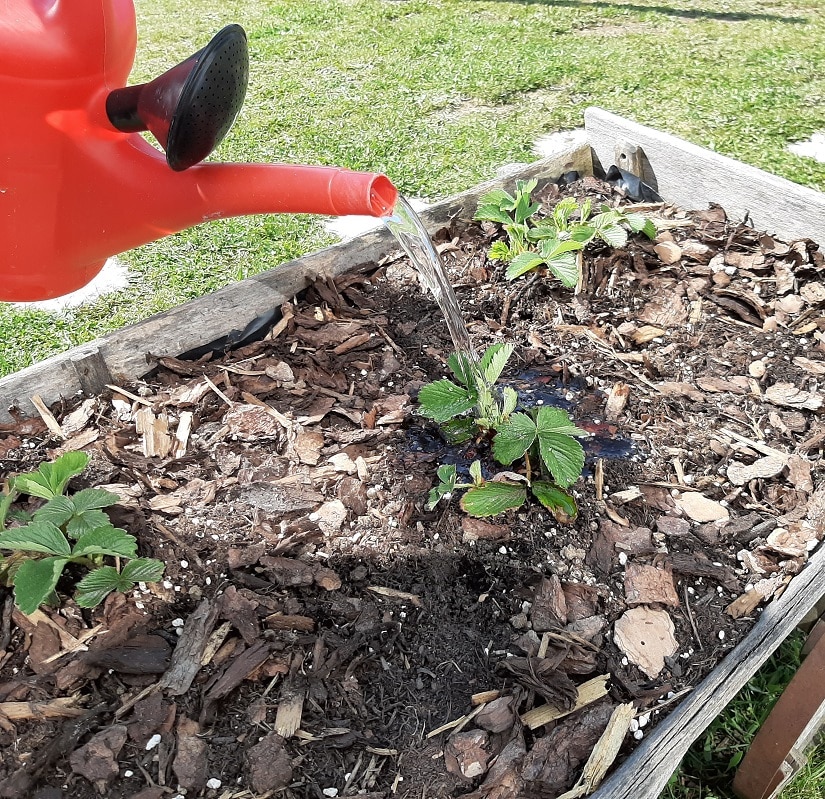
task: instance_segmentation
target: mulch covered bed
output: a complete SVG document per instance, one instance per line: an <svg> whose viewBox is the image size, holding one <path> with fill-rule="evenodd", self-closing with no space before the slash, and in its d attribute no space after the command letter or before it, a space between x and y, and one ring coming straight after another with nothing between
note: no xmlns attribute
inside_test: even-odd
<svg viewBox="0 0 825 799"><path fill-rule="evenodd" d="M400 255L316 284L284 312L265 340L196 362L161 359L151 380L52 409L66 440L49 433L40 418L6 426L0 436L3 474L25 471L67 449L86 449L94 460L74 487L102 486L122 496L113 521L138 537L141 554L165 561L166 579L82 612L71 601L25 618L5 595L0 626L0 795L10 797L334 797L557 797L572 786L616 707L632 701L635 710L620 758L751 629L763 606L800 570L825 530L823 383L825 379L825 263L812 242L784 243L726 219L722 208L686 213L667 206L646 206L660 229L657 243L635 236L625 250L589 250L582 285L575 295L541 275L506 284L502 266L485 258L498 227L460 222L436 235L478 349L500 339L516 342L518 363L506 377L526 399L561 405L588 431L586 474L574 487L581 511L573 526L561 526L537 504L489 520L470 519L452 502L424 509L439 463L489 459L484 445L451 449L415 410L418 387L443 375L451 346L441 317ZM614 188L587 178L565 191L616 201Z"/></svg>

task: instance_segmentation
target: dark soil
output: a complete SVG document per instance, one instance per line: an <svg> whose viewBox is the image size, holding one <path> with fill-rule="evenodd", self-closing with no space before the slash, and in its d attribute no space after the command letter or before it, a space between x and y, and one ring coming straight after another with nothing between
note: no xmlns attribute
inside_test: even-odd
<svg viewBox="0 0 825 799"><path fill-rule="evenodd" d="M445 374L450 345L442 319L407 263L396 255L308 289L263 341L195 362L161 359L153 376L139 385L51 409L67 436L62 442L36 420L7 426L0 435L3 475L25 471L67 449L86 449L93 465L72 487L104 486L122 496L114 521L138 537L141 554L165 561L166 578L86 612L67 601L27 619L4 600L0 633L0 795L50 797L389 797L557 797L572 785L616 706L633 701L636 712L621 757L749 632L764 603L782 589L823 535L823 426L821 421L825 308L823 256L812 242L783 243L726 219L722 208L686 213L669 207L647 206L661 229L658 243L634 236L624 250L595 246L587 252L583 282L575 294L541 273L507 284L502 265L485 257L498 227L460 222L436 235L478 349L501 339L516 343L516 359L506 376L525 402L560 405L589 432L585 475L573 488L581 510L575 523L564 527L537 503L482 522L463 515L456 499L425 509L438 465L450 461L463 470L477 457L494 469L484 445L450 447L415 410L419 386ZM571 713L531 728L528 711L548 704L562 712L573 710L581 685L606 674L607 694ZM612 203L620 200L609 185L587 178L569 190ZM659 651L660 667L653 667L614 631L621 618L636 646ZM677 647L645 639L640 626L671 624ZM551 205L558 190L552 184L543 191Z"/></svg>

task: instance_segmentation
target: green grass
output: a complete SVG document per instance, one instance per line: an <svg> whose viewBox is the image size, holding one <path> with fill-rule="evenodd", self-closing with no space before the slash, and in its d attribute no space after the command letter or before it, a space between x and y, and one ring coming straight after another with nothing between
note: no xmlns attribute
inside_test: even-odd
<svg viewBox="0 0 825 799"><path fill-rule="evenodd" d="M693 745L662 795L662 799L736 799L730 787L738 765L755 735L796 670L800 661L800 651L804 643L804 637L796 632L786 640L757 674L736 696ZM825 737L808 752L809 762L782 792L782 799L822 799L825 795Z"/></svg>
<svg viewBox="0 0 825 799"><path fill-rule="evenodd" d="M500 0L245 0L138 0L139 46L133 82L149 79L201 47L220 26L237 20L248 30L251 58L251 81L246 106L215 159L307 162L386 172L405 194L434 199L473 186L506 162L532 160L531 143L541 133L581 126L584 108L595 104L819 189L825 189L825 165L787 153L786 145L825 127L825 15L820 0ZM78 310L55 315L0 305L0 333L5 343L0 373L7 372L323 246L330 240L313 217L262 216L211 223L145 246L125 256L133 272L130 288Z"/></svg>

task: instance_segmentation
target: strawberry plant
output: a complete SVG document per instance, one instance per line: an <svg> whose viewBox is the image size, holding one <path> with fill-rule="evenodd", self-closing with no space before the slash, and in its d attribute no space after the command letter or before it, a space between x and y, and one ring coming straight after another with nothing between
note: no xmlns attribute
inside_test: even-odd
<svg viewBox="0 0 825 799"><path fill-rule="evenodd" d="M56 588L66 566L76 564L90 570L77 584L74 597L80 607L95 607L112 591L128 591L138 582L156 582L163 574L164 564L157 560L137 557L137 540L124 530L114 527L103 509L117 503L118 496L102 489L88 488L69 495L66 491L70 479L83 472L88 464L88 455L82 452L68 452L50 463L42 463L36 471L11 478L0 503L0 549L11 553L0 561L0 579L14 586L15 602L22 612L31 615L42 603L58 604ZM5 527L12 504L20 494L27 494L46 501L31 514L21 513L14 514L19 526ZM116 566L107 564L106 558L115 559ZM120 558L129 561L118 569Z"/></svg>
<svg viewBox="0 0 825 799"><path fill-rule="evenodd" d="M577 510L575 499L565 490L579 478L584 464L584 451L577 439L588 434L574 425L565 411L556 407L542 406L518 411L518 393L510 387L499 388L496 384L513 352L511 344L493 344L478 362L453 354L447 362L457 382L445 378L423 386L419 394L420 411L425 416L441 424L447 439L456 444L474 437L491 440L493 459L503 466L511 466L518 461L522 466L521 471L503 471L488 479L484 479L480 460L473 461L470 468L471 483L460 482L455 465L444 464L437 471L439 482L430 492L427 505L431 510L441 499L448 498L457 490L464 490L460 505L471 516L491 516L524 504L529 490L541 504L551 510L559 521L568 522L576 518Z"/></svg>
<svg viewBox="0 0 825 799"><path fill-rule="evenodd" d="M562 199L549 213L540 216L541 204L531 201L531 194L537 184L537 180L517 181L515 197L501 189L496 189L481 198L475 219L497 222L503 226L508 241L494 241L489 254L491 259L507 262L506 279L511 280L544 267L566 287L574 287L579 279L581 253L592 241L599 239L616 249L627 244L628 231L644 234L652 239L657 234L653 222L641 215L602 205L598 213L593 214L592 202L588 198L581 203L570 197Z"/></svg>

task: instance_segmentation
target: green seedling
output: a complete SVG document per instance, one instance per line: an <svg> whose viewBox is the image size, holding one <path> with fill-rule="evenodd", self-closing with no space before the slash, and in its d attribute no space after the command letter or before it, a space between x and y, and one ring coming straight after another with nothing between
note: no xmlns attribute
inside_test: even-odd
<svg viewBox="0 0 825 799"><path fill-rule="evenodd" d="M531 194L537 185L536 179L528 181L517 180L515 196L500 188L494 189L481 198L476 214L475 219L483 221L492 221L502 224L507 234L509 243L498 242L492 246L491 258L508 261L525 251L529 245L528 236L530 228L530 221L540 208L540 204L531 200Z"/></svg>
<svg viewBox="0 0 825 799"><path fill-rule="evenodd" d="M69 452L50 463L42 463L36 471L9 479L7 490L0 501L0 549L11 553L0 561L0 579L14 586L15 602L22 613L31 614L42 604L58 604L56 586L67 564L77 564L90 570L76 585L75 600L80 607L95 607L112 591L129 591L137 582L157 582L163 574L164 564L157 560L137 557L137 540L124 530L113 526L103 509L118 502L118 495L98 488L84 489L70 495L66 493L69 480L83 472L88 464L88 454L81 452ZM46 500L33 514L18 513L13 516L22 525L6 527L13 501L22 493ZM105 558L128 559L121 569L105 563Z"/></svg>
<svg viewBox="0 0 825 799"><path fill-rule="evenodd" d="M524 505L529 490L541 504L551 510L560 522L571 522L577 515L576 500L565 490L579 478L584 464L584 452L577 438L589 435L574 425L564 410L546 406L516 412L519 394L510 387L499 388L495 385L514 350L511 344L494 344L486 351L478 363L454 354L447 361L457 383L446 378L424 386L418 395L422 414L441 424L449 441L459 443L476 437L491 440L493 458L504 467L519 461L523 466L522 472L504 471L487 480L483 477L480 461L473 461L470 468L471 483L460 483L455 465L442 465L437 472L439 481L429 494L427 506L431 509L458 490L463 490L460 507L472 516L490 516Z"/></svg>
<svg viewBox="0 0 825 799"><path fill-rule="evenodd" d="M531 193L538 183L534 180L529 182L517 181L515 198L499 188L481 197L475 219L501 222L508 240L494 242L489 253L490 259L507 262L506 279L511 280L544 267L566 287L574 287L579 280L581 252L594 240L600 239L612 247L619 248L627 245L628 231L644 234L652 239L657 234L653 222L639 214L628 212L602 205L598 214L592 215L592 202L587 198L580 204L573 198L563 198L547 216L540 216L541 205L531 201Z"/></svg>

